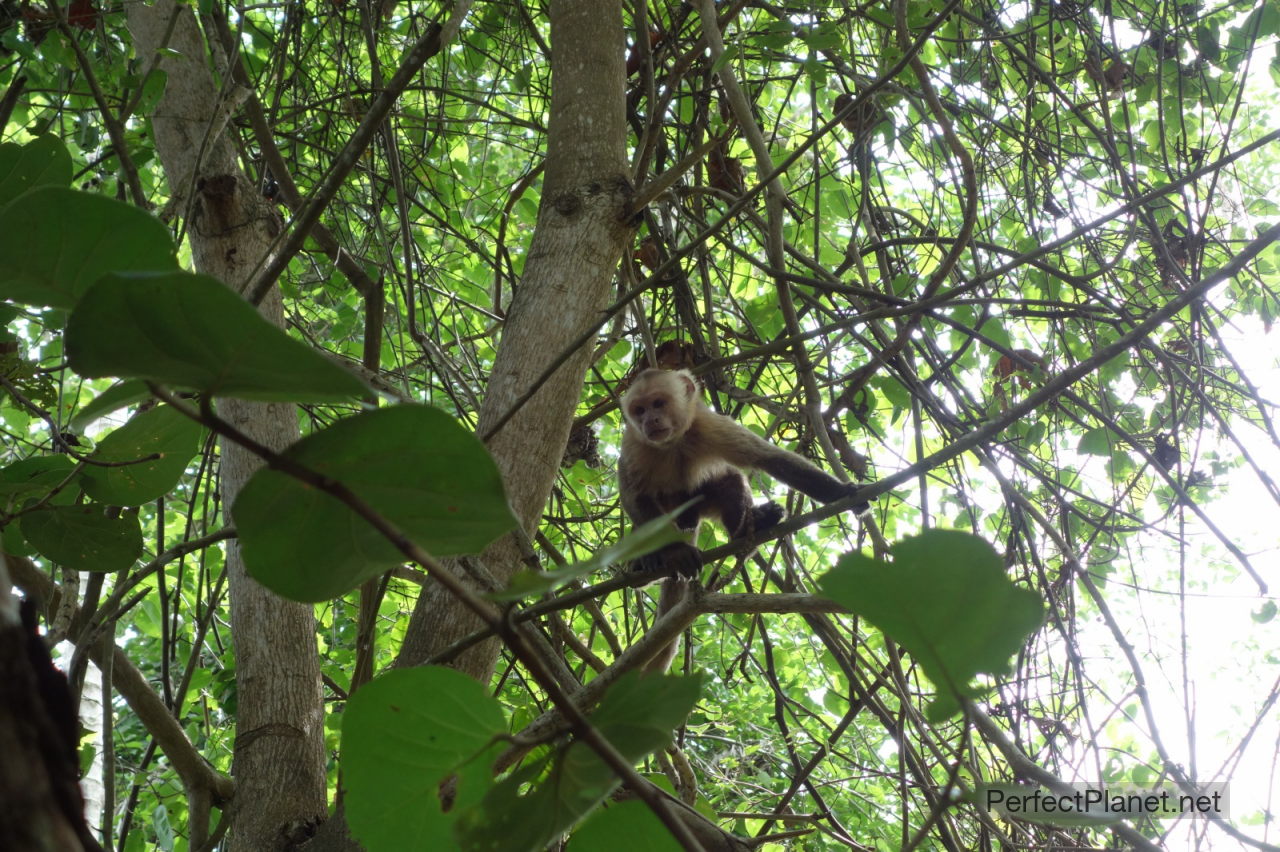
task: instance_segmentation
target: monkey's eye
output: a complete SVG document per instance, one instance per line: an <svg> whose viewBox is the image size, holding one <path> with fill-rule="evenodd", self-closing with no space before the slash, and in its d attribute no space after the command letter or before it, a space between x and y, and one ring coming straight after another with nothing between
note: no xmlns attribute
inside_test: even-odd
<svg viewBox="0 0 1280 852"><path fill-rule="evenodd" d="M652 407L656 409L664 407L664 399L657 399L652 403Z"/></svg>
<svg viewBox="0 0 1280 852"><path fill-rule="evenodd" d="M640 417L644 412L644 406L637 406L633 408L633 416Z"/></svg>

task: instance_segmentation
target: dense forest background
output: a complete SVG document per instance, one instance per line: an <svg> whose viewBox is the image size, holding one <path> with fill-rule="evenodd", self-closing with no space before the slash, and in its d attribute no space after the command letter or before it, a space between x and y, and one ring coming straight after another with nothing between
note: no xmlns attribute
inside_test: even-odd
<svg viewBox="0 0 1280 852"><path fill-rule="evenodd" d="M1273 320L1280 311L1280 7L1267 0L1216 3L1101 0L823 2L588 0L444 3L0 0L0 444L0 674L0 847L19 849L612 849L1277 849L1280 659L1275 600L1280 454ZM631 537L617 498L618 397L639 366L692 368L711 407L863 488L871 513L814 504L760 475L754 489L786 504L790 519L750 550L705 526L703 589L655 622L656 591L616 568L670 538L661 525ZM980 794L1010 784L1164 785L1192 794L1230 785L1226 817L1097 819L988 811ZM669 677L634 677L647 653L683 633L684 647ZM50 647L72 690L52 686L38 648ZM18 626L17 599L32 601L41 636Z"/></svg>

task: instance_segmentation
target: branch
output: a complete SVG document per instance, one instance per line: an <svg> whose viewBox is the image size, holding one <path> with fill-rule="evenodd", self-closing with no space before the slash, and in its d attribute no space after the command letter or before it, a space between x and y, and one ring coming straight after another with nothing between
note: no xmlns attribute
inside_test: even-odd
<svg viewBox="0 0 1280 852"><path fill-rule="evenodd" d="M216 6L211 16L234 80L251 93L245 107L250 126L271 176L278 184L281 197L292 213L297 214L304 209L303 199L287 163L277 146L263 107L248 75L223 11ZM363 267L350 252L345 251L329 229L318 218L310 234L325 254L363 296L374 291L376 286Z"/></svg>
<svg viewBox="0 0 1280 852"><path fill-rule="evenodd" d="M395 73L376 97L355 132L334 160L327 175L300 213L295 216L290 231L279 248L268 257L264 265L245 289L249 301L256 305L262 301L293 258L301 249L325 210L378 132L396 101L427 61L439 53L454 38L473 1L458 0L449 18L443 25L434 22L426 32L408 51Z"/></svg>
<svg viewBox="0 0 1280 852"><path fill-rule="evenodd" d="M1067 783L1036 763L1008 738L1003 730L970 700L965 699L966 714L987 739L999 750L1016 774L1027 777L1056 792L1074 792ZM1125 822L1111 827L1112 831L1135 849L1145 852L1161 852L1161 848Z"/></svg>
<svg viewBox="0 0 1280 852"><path fill-rule="evenodd" d="M870 500L914 478L922 471L927 471L993 439L1010 425L1053 400L1078 381L1138 344L1188 305L1202 298L1216 286L1236 275L1265 248L1280 238L1280 223L1269 228L1248 244L1229 262L1189 287L1162 307L1151 312L1130 331L1112 343L1097 350L1094 355L1064 370L1020 402L1012 406L1001 416L972 431L934 453L898 472L860 489L857 496L863 500ZM836 514L848 499L824 507L813 514L820 517ZM1261 593L1268 591L1265 583L1259 582Z"/></svg>

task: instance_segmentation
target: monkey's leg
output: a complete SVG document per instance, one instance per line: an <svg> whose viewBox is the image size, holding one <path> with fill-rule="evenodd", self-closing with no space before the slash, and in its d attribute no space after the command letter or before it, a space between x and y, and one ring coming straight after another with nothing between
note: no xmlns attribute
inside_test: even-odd
<svg viewBox="0 0 1280 852"><path fill-rule="evenodd" d="M693 545L685 542L677 542L665 546L632 562L631 567L632 571L655 572L656 578L665 577L674 577L686 579L697 577L702 567L701 551Z"/></svg>
<svg viewBox="0 0 1280 852"><path fill-rule="evenodd" d="M719 476L708 480L698 487L697 493L701 495L709 513L717 514L730 537L737 537L747 532L749 525L754 519L754 515L750 490L746 477L736 469L730 469Z"/></svg>

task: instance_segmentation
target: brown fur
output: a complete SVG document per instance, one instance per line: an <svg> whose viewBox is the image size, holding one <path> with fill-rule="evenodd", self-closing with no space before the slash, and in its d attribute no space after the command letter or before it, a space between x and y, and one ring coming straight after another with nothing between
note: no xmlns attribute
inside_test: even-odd
<svg viewBox="0 0 1280 852"><path fill-rule="evenodd" d="M640 373L621 402L626 422L619 465L619 489L624 510L637 526L694 499L699 501L676 518L676 527L696 534L703 518L716 517L732 537L747 537L776 525L784 513L775 502L753 505L749 483L742 469L758 469L822 502L832 502L854 493L854 487L839 481L800 456L769 443L726 416L710 411L699 397L697 382L687 370L667 371L652 369ZM681 581L695 576L701 566L701 554L692 544L671 544L639 561L641 570L661 569L672 578L665 581L658 614L666 612L684 595ZM672 644L647 665L647 669L666 670L678 647Z"/></svg>

